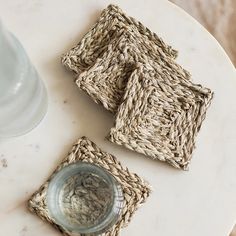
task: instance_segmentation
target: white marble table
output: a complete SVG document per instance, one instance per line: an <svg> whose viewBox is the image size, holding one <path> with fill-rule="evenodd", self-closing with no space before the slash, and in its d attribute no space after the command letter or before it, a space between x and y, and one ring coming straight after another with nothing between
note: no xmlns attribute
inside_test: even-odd
<svg viewBox="0 0 236 236"><path fill-rule="evenodd" d="M128 228L122 230L122 235L127 236L135 235L186 236L227 236L236 220L236 158L235 154L236 134L236 75L235 70L228 57L213 37L194 20L181 10L167 1L159 0L142 1L128 0L112 1L118 4L131 15L139 19L181 52L177 61L192 72L193 80L212 88L215 92L215 97L206 119L197 140L197 146L192 163L188 172L177 170L164 164L147 159L140 155L110 143L104 139L113 122L113 117L101 107L93 103L91 99L77 89L69 72L60 65L60 55L69 49L88 29L98 16L101 10L109 4L108 0L72 1L54 0L14 0L8 1L0 0L0 15L6 26L14 32L22 42L45 83L49 93L49 107L47 115L41 124L26 136L0 142L0 235L19 236L39 236L43 235L56 236L61 234L26 210L26 201L33 192L38 188L64 156L78 136L86 135L94 141L105 150L114 154L133 171L146 178L153 185L153 193L146 203L136 214ZM2 163L3 158L7 160L7 166Z"/></svg>

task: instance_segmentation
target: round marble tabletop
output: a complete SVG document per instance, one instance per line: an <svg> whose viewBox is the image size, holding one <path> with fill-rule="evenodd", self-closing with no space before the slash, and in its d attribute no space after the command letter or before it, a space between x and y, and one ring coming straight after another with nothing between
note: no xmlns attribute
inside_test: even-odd
<svg viewBox="0 0 236 236"><path fill-rule="evenodd" d="M130 225L121 232L125 236L131 235L192 236L227 236L236 220L236 160L235 155L236 133L236 72L228 57L214 38L199 24L182 10L167 1L161 0L138 1L132 0L113 1L128 13L141 21L179 51L178 62L191 72L193 81L204 85L210 88L215 92L215 96L206 118L197 139L197 146L188 172L177 170L163 163L147 159L140 155L105 141L104 138L113 124L113 116L95 103L74 85L71 73L65 70L60 63L60 56L74 45L96 20L100 13L111 1L105 0L79 1L75 0L68 1L56 0L16 0L8 1L0 0L0 15L7 28L11 30L20 39L49 90L49 106L47 115L38 127L28 134L17 138L1 141L0 146L0 235L22 236L61 235L57 231L27 211L26 202L32 193L41 185L67 152L75 140L82 135L86 135L105 150L113 154L123 163L149 181L153 187L153 192L146 204L137 211Z"/></svg>

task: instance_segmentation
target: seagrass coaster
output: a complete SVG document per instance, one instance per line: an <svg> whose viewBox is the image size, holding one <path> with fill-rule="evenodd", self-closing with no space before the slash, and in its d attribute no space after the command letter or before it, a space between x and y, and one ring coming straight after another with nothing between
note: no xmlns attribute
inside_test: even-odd
<svg viewBox="0 0 236 236"><path fill-rule="evenodd" d="M61 226L56 224L52 218L50 217L46 203L46 197L48 189L49 184L54 175L60 170L64 167L70 164L75 163L79 161L91 163L103 168L111 174L120 184L122 188L124 197L124 205L122 211L122 216L114 226L107 232L102 234L102 236L114 236L119 235L120 229L128 225L134 213L141 204L145 202L150 193L150 189L148 184L136 174L130 172L127 168L123 167L119 161L115 157L110 154L103 151L94 143L87 138L86 137L82 137L74 144L71 150L66 158L65 158L48 179L40 188L40 189L33 194L28 203L28 206L30 210L44 220L51 224L61 232L65 235L69 235Z"/></svg>
<svg viewBox="0 0 236 236"><path fill-rule="evenodd" d="M122 102L116 115L115 125L110 131L108 139L116 144L123 145L128 148L137 152L142 153L152 158L167 162L177 168L187 169L190 162L195 143L195 139L198 132L205 117L207 109L214 94L210 90L199 85L193 84L191 81L182 79L174 79L169 75L163 76L163 68L157 65L152 66L148 62L138 66L131 75L127 84Z"/></svg>
<svg viewBox="0 0 236 236"><path fill-rule="evenodd" d="M151 47L155 50L158 55L167 56L174 58L177 56L177 51L173 49L165 43L162 39L152 32L146 27L141 23L133 18L128 16L117 6L113 5L109 5L107 8L102 11L101 15L98 20L89 32L85 34L81 41L62 57L62 63L69 69L77 73L81 72L88 69L89 67L93 65L97 58L99 57L107 50L108 44L117 39L120 32L125 29L136 38L138 45L142 42L139 40L145 41L146 45Z"/></svg>
<svg viewBox="0 0 236 236"><path fill-rule="evenodd" d="M141 37L137 40L134 36L127 31L121 31L118 39L109 44L105 53L101 57L97 59L94 65L87 70L78 75L76 82L79 88L86 92L96 103L100 103L108 110L114 113L117 111L120 101L122 97L129 77L138 63L146 63L147 60L155 61L156 65L162 68L162 72L159 76L166 77L170 77L176 80L183 79L190 79L190 73L185 70L172 59L169 57L158 54L154 47L146 44L145 39ZM128 27L132 29L132 26Z"/></svg>

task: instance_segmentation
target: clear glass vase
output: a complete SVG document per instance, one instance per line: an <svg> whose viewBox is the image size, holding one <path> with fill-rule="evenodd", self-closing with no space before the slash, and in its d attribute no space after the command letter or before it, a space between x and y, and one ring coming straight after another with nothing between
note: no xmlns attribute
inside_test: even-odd
<svg viewBox="0 0 236 236"><path fill-rule="evenodd" d="M41 121L45 114L47 109L47 95L45 87L42 81L39 77L35 69L31 63L23 47L14 35L5 29L0 20L0 139L7 138L24 134L31 130Z"/></svg>

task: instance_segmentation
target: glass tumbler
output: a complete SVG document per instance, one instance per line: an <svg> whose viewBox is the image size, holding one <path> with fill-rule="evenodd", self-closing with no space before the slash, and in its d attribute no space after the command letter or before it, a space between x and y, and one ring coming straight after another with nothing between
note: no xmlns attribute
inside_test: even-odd
<svg viewBox="0 0 236 236"><path fill-rule="evenodd" d="M50 215L54 221L68 233L71 235L99 235L107 230L115 224L121 215L124 201L122 188L113 176L104 169L93 164L80 161L62 168L59 172L56 173L50 182L46 198L46 204ZM101 212L102 209L102 214L97 214L96 211ZM93 176L96 176L95 181Z"/></svg>
<svg viewBox="0 0 236 236"><path fill-rule="evenodd" d="M3 139L24 134L31 130L41 121L45 114L47 109L47 95L45 87L42 81L39 77L35 69L31 63L22 45L13 34L6 30L0 20L0 139Z"/></svg>

